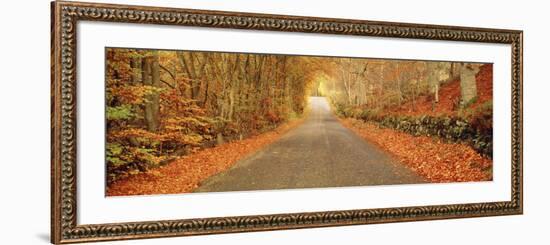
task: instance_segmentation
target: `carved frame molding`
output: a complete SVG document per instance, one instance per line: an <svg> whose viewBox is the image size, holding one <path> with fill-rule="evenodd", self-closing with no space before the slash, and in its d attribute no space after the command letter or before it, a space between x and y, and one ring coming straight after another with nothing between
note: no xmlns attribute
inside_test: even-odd
<svg viewBox="0 0 550 245"><path fill-rule="evenodd" d="M146 238L270 230L349 225L412 221L502 215L523 214L522 154L523 150L522 55L523 31L384 22L246 13L151 7L57 1L51 4L52 21L51 58L51 192L51 243L66 243ZM383 37L495 43L511 44L512 124L511 201L461 204L316 212L209 218L84 225L77 225L77 176L76 172L77 122L76 90L77 82L77 21L125 22L131 23L190 26L292 32L321 33Z"/></svg>

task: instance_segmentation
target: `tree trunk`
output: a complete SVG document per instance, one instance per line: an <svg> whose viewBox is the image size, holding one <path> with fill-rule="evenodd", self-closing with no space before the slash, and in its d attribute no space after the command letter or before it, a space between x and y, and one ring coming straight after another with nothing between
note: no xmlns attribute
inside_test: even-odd
<svg viewBox="0 0 550 245"><path fill-rule="evenodd" d="M439 86L440 88L439 79L439 73L438 64L436 63L431 62L427 64L428 76L428 82L431 88L434 98L434 103L439 103Z"/></svg>
<svg viewBox="0 0 550 245"><path fill-rule="evenodd" d="M153 51L151 56L145 57L142 63L142 70L143 84L155 88L160 88L160 71L159 62L158 51ZM156 132L159 126L159 113L160 107L159 102L159 93L156 91L154 91L146 96L146 100L144 111L144 116L147 128L149 131Z"/></svg>
<svg viewBox="0 0 550 245"><path fill-rule="evenodd" d="M398 100L398 104L399 108L402 104L403 96L403 94L401 86L401 76L399 62L397 62L396 64L397 78L396 76L397 90Z"/></svg>
<svg viewBox="0 0 550 245"><path fill-rule="evenodd" d="M452 62L450 65L449 72L449 77L448 81L452 81L456 78L456 74L455 69L456 63Z"/></svg>
<svg viewBox="0 0 550 245"><path fill-rule="evenodd" d="M380 109L382 106L383 97L382 99L383 93L384 77L385 63L382 63L380 66L379 82L378 93L378 99L376 105L377 103L377 109Z"/></svg>
<svg viewBox="0 0 550 245"><path fill-rule="evenodd" d="M235 102L235 92L236 88L235 84L232 84L232 85L229 92L229 106L227 118L228 120L232 121L233 117Z"/></svg>
<svg viewBox="0 0 550 245"><path fill-rule="evenodd" d="M139 58L135 57L132 57L130 61L131 73L131 84L134 85L139 84L139 79L140 65Z"/></svg>
<svg viewBox="0 0 550 245"><path fill-rule="evenodd" d="M460 103L463 108L467 106L477 97L477 91L476 76L479 71L479 66L470 64L461 64L460 76L461 98Z"/></svg>
<svg viewBox="0 0 550 245"><path fill-rule="evenodd" d="M239 79L234 79L236 73L237 73L239 66L240 59L240 55L237 55L235 59L233 67L231 67L229 63L228 65L228 69L230 69L228 79L230 87L229 96L229 103L228 120L232 121L236 103L235 94L237 90L240 85L239 83Z"/></svg>

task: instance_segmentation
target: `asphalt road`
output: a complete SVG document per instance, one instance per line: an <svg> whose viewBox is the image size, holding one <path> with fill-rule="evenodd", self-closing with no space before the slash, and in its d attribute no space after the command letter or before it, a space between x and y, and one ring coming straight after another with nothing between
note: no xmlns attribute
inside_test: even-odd
<svg viewBox="0 0 550 245"><path fill-rule="evenodd" d="M423 179L393 159L389 155L343 126L331 112L327 100L323 97L310 97L310 113L303 123L285 134L280 139L256 153L241 160L228 170L206 180L193 192L213 192L299 188L358 186L423 183Z"/></svg>

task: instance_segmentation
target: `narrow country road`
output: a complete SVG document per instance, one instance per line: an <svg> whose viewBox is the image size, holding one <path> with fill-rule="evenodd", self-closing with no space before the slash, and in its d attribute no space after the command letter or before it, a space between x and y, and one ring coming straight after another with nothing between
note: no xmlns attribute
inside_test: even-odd
<svg viewBox="0 0 550 245"><path fill-rule="evenodd" d="M256 153L237 162L231 169L211 177L203 182L194 192L213 192L247 190L286 189L291 188L331 187L377 185L420 183L425 181L413 172L394 160L389 155L370 143L364 140L342 125L331 112L327 100L323 97L310 97L310 113L302 124L286 133L279 140Z"/></svg>

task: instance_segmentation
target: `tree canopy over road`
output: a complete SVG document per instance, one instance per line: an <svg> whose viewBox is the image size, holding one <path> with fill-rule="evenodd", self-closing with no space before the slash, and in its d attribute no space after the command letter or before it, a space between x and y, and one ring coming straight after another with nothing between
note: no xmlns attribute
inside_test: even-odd
<svg viewBox="0 0 550 245"><path fill-rule="evenodd" d="M106 48L106 116L107 136L106 153L108 190L115 182L126 181L135 175L149 175L175 162L207 155L209 151L215 152L217 147L254 138L262 142L261 135L274 130L283 133L280 128L290 123L296 126L308 109L308 96L326 97L336 115L345 120L344 124L353 127L359 123L399 131L417 137L435 137L447 143L464 145L486 160L475 160L481 169L487 170L492 158L492 65L475 63L304 56L188 51ZM231 167L240 157L235 156L223 163L223 168L213 166L207 170L189 169L202 179ZM247 154L260 149L255 146L241 153ZM276 140L273 134L266 143ZM249 143L258 147L265 144Z"/></svg>

